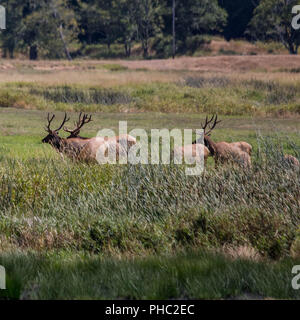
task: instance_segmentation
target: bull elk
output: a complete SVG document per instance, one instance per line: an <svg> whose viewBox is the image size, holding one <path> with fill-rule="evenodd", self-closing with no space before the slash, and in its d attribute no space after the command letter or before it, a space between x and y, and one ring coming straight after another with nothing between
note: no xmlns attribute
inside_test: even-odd
<svg viewBox="0 0 300 320"><path fill-rule="evenodd" d="M204 144L209 149L210 155L214 157L216 166L219 163L233 163L231 162L237 163L245 167L251 167L251 160L250 156L252 148L249 144L242 142L229 143L225 142L220 142L216 143L211 139L210 135L213 130L220 121L218 121L217 115L213 115L209 121L207 116L204 125L201 126L204 131ZM198 143L194 140L194 144Z"/></svg>
<svg viewBox="0 0 300 320"><path fill-rule="evenodd" d="M75 139L71 140L66 139L59 136L59 132L63 127L70 119L68 118L66 112L64 118L61 124L57 129L53 130L51 128L51 124L55 117L55 115L50 116L49 112L47 118L48 122L48 123L45 129L48 134L42 141L42 143L48 143L62 155L64 154L70 158L75 159L78 155L80 151L81 147L81 145L79 141Z"/></svg>
<svg viewBox="0 0 300 320"><path fill-rule="evenodd" d="M136 144L136 139L128 134L121 134L123 135L108 138L98 137L88 138L80 136L79 135L81 128L86 124L92 121L92 116L90 115L80 113L79 119L75 124L75 129L71 130L64 127L64 131L70 134L67 139L71 141L75 141L80 144L81 144L82 148L78 156L78 160L86 162L96 162L97 153L100 148L104 148L105 155L110 151L116 153L117 160L121 154L125 156L125 150L129 150L130 147L134 144Z"/></svg>
<svg viewBox="0 0 300 320"><path fill-rule="evenodd" d="M42 140L43 143L48 143L52 146L62 155L64 154L74 160L78 160L84 162L96 162L97 153L100 148L104 148L106 155L109 150L116 153L117 160L122 152L123 155L127 144L127 151L132 145L136 143L136 139L129 135L125 134L115 137L108 138L98 137L90 138L79 136L80 131L84 125L92 121L92 116L90 115L80 113L79 119L75 124L75 129L70 130L63 126L70 120L65 112L65 116L63 121L59 128L55 130L51 130L50 126L55 116L54 114L50 119L50 114L48 114L48 123L46 130L49 135ZM62 138L59 136L59 132L63 127L65 132L71 134L66 138Z"/></svg>
<svg viewBox="0 0 300 320"><path fill-rule="evenodd" d="M75 123L76 126L75 129L71 130L64 128L64 132L65 131L71 134L66 138L68 139L75 139L79 138L83 142L81 143L92 141L97 141L97 143L99 143L104 140L101 139L103 138L98 137L97 139L93 138L88 138L80 136L79 135L81 128L86 124L92 121L92 116L90 115L84 114L82 117L82 113L80 113L78 122ZM122 134L122 135L105 139L105 141L112 141L117 140L115 141L123 146L125 146L126 143L129 149L133 144L135 144L136 143L136 139L130 135L126 134Z"/></svg>

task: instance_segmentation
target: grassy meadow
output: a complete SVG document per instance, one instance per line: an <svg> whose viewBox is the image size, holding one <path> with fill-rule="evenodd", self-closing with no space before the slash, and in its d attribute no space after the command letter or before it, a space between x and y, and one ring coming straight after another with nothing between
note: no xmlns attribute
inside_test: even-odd
<svg viewBox="0 0 300 320"><path fill-rule="evenodd" d="M0 265L6 266L8 290L1 292L2 298L17 299L221 299L245 298L251 296L258 298L300 299L300 292L291 288L291 267L300 263L300 170L284 162L283 155L288 153L300 159L300 73L295 63L290 65L287 56L273 56L267 59L257 56L236 62L237 57L185 58L173 61L97 61L51 62L0 61ZM91 112L94 120L83 128L81 135L92 137L99 129L106 128L117 130L119 121L128 121L128 129L143 128L148 131L155 128L199 128L206 114L217 113L222 121L211 135L215 141L247 141L253 145L252 168L245 170L229 167L214 169L214 161L210 158L204 174L198 177L187 177L182 166L107 166L77 164L61 158L49 145L43 145L41 141L46 135L45 128L47 112L55 112L57 124L66 112L76 121L79 111Z"/></svg>

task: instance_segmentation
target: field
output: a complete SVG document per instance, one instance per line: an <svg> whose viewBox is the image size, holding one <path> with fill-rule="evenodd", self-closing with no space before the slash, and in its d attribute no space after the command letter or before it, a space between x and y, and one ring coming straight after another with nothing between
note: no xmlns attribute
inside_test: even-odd
<svg viewBox="0 0 300 320"><path fill-rule="evenodd" d="M283 155L290 154L300 158L300 58L281 55L268 56L228 56L140 61L107 61L77 60L73 62L57 61L0 61L0 265L6 266L8 290L1 297L13 299L234 299L252 298L300 299L300 292L291 288L292 266L300 263L300 170L284 162ZM45 129L47 112L55 112L57 124L66 111L75 121L80 110L93 113L93 121L84 128L80 134L91 137L104 127L117 130L119 121L128 121L128 129L143 128L149 131L154 128L198 129L207 114L217 113L222 121L211 135L215 141L247 141L253 145L252 168L248 170L228 166L215 169L213 159L209 159L205 173L198 177L186 177L182 166L106 166L78 164L61 158L50 146L40 143L46 135Z"/></svg>

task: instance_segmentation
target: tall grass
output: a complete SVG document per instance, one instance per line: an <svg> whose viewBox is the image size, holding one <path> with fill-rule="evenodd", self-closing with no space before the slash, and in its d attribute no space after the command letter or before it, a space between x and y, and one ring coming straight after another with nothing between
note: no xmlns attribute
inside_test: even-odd
<svg viewBox="0 0 300 320"><path fill-rule="evenodd" d="M60 249L84 250L93 253L110 254L141 255L157 253L171 253L183 248L221 248L225 245L248 245L254 248L262 255L276 259L288 255L295 239L300 221L300 188L299 169L291 167L283 158L279 145L264 138L259 141L259 149L254 157L253 169L244 171L238 168L226 167L218 169L208 168L202 176L188 177L182 167L174 166L88 166L40 160L15 161L2 157L0 175L0 231L2 248L23 248L39 250ZM299 156L299 148L295 147L294 154Z"/></svg>
<svg viewBox="0 0 300 320"><path fill-rule="evenodd" d="M29 90L30 94L43 96L46 100L50 100L56 103L72 103L95 104L111 105L116 104L127 104L132 101L131 97L125 93L123 93L113 90L97 88L82 89L78 88L73 88L69 86L64 86L62 87L57 87L40 89L32 88Z"/></svg>

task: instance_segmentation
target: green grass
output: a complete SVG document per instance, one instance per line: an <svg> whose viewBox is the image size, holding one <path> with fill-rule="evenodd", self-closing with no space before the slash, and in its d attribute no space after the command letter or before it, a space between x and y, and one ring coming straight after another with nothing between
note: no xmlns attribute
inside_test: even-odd
<svg viewBox="0 0 300 320"><path fill-rule="evenodd" d="M149 257L145 259L140 258L123 260L90 256L83 253L74 254L69 252L61 251L41 254L14 252L0 255L0 263L6 267L7 274L8 290L0 293L2 298L21 299L174 299L231 299L251 294L258 298L300 299L299 291L293 290L291 286L291 268L300 261L288 259L273 263L266 261L257 262L239 259L233 261L221 255L195 252L180 254L175 257Z"/></svg>
<svg viewBox="0 0 300 320"><path fill-rule="evenodd" d="M119 64L102 64L104 65L99 65L99 67L106 69L106 70L115 72L120 71L124 71L128 69L128 68Z"/></svg>
<svg viewBox="0 0 300 320"><path fill-rule="evenodd" d="M47 145L42 145L41 140L48 134L43 130L46 124L47 112L43 111L4 108L0 110L0 137L1 147L5 149L6 154L14 158L22 159L35 158L52 158L59 159L54 151ZM220 116L222 121L214 132L214 139L217 141L237 141L241 140L250 142L256 150L257 148L257 135L261 133L264 136L277 136L284 140L288 137L288 140L293 141L296 145L300 145L300 124L297 118L282 119L278 118L259 118L255 117L251 118L244 116ZM144 128L149 134L151 129L158 128L200 129L206 114L174 114L152 113L93 113L93 121L82 130L82 135L90 137L95 136L100 129L106 128L113 129L117 134L120 120L128 122L128 132L135 128ZM63 118L64 112L55 112L56 118L53 125L58 126ZM67 126L72 127L73 123L78 117L78 113L68 112L71 119ZM284 151L287 153L292 153L294 149L289 146L289 143L284 143ZM62 137L68 134L62 133Z"/></svg>
<svg viewBox="0 0 300 320"><path fill-rule="evenodd" d="M87 166L62 161L57 153L48 145L40 143L44 135L42 126L46 113L39 111L19 111L3 109L0 116L1 166L0 174L2 181L0 192L1 223L0 228L2 248L9 248L42 250L65 249L89 252L93 254L124 255L175 254L177 249L183 250L192 248L221 249L224 245L252 247L263 256L276 259L288 256L295 240L299 223L299 171L288 168L281 157L287 152L299 158L300 152L299 146L300 138L297 132L299 123L293 119L289 120L272 119L266 120L226 117L212 136L217 140L246 140L254 146L252 170L244 172L237 169L227 168L216 171L211 158L204 176L187 178L182 167L146 166ZM143 113L128 115L122 120L129 120L129 130L134 127L155 128L198 127L203 115L164 115ZM116 129L120 115L97 114L85 133L91 136L100 128L106 127Z"/></svg>

